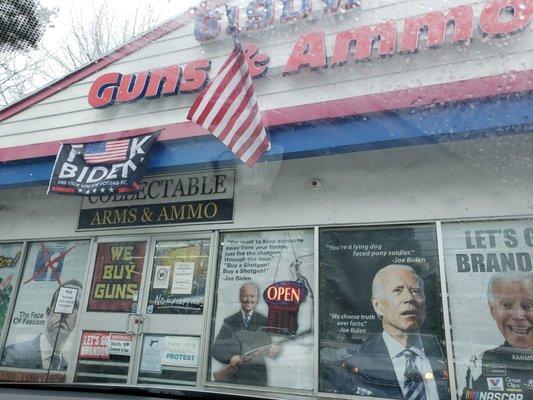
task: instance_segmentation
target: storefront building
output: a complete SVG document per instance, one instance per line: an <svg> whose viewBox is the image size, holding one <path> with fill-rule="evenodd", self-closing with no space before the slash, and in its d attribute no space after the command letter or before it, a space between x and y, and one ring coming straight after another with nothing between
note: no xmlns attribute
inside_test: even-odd
<svg viewBox="0 0 533 400"><path fill-rule="evenodd" d="M312 398L403 398L418 390L429 399L457 398L533 400L533 201L532 170L533 2L529 0L289 1L248 0L232 4L241 28L240 37L271 146L253 167L246 166L218 139L185 117L208 80L214 78L233 49L223 4L214 0L195 12L182 15L0 112L0 380L184 387L289 398L299 395ZM46 193L60 144L84 144L135 138L154 133L159 136L147 155L147 170L137 193L123 193L110 186L73 195ZM72 172L74 178L101 181L122 171L102 168L99 172Z"/></svg>

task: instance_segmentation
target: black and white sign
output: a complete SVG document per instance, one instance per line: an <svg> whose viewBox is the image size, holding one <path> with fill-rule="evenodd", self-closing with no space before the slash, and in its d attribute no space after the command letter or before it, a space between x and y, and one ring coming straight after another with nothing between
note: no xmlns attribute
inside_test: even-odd
<svg viewBox="0 0 533 400"><path fill-rule="evenodd" d="M59 292L55 306L54 311L55 313L70 314L74 312L78 290L77 288L67 287L60 287Z"/></svg>
<svg viewBox="0 0 533 400"><path fill-rule="evenodd" d="M75 195L87 195L137 192L140 188L140 181L143 175L148 153L157 136L157 132L146 135L109 141L105 141L82 144L62 144L57 156L50 182L48 192Z"/></svg>
<svg viewBox="0 0 533 400"><path fill-rule="evenodd" d="M220 170L215 172L207 172L147 177L141 181L139 190L134 193L96 193L84 196L80 213L78 225L78 230L93 229L105 229L109 228L177 224L206 223L229 221L233 220L233 203L235 174L235 170Z"/></svg>

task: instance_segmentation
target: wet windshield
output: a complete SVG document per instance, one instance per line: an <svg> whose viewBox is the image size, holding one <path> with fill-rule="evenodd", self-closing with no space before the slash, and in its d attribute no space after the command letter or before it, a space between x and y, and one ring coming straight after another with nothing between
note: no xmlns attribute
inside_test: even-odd
<svg viewBox="0 0 533 400"><path fill-rule="evenodd" d="M365 396L390 399L470 399L533 400L533 244L531 171L532 3L528 0L408 0L264 0L131 3L10 0L0 4L0 216L0 381L182 389L284 398Z"/></svg>

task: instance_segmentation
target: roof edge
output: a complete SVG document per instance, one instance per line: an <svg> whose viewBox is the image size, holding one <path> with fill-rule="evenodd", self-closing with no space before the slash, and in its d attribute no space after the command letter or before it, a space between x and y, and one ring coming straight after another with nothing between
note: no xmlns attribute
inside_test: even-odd
<svg viewBox="0 0 533 400"><path fill-rule="evenodd" d="M512 71L504 74L394 91L360 96L310 104L294 106L263 111L262 116L267 127L273 127L327 119L347 117L383 112L466 101L471 101L507 95L523 93L533 90L533 70L528 70L517 72ZM145 127L141 128L100 134L61 141L55 141L10 147L6 148L0 148L0 162L10 162L34 158L48 157L56 155L61 143L85 143L104 140L109 140L133 136L155 131L161 131L157 141L165 141L210 135L208 131L196 124L186 121L166 125Z"/></svg>
<svg viewBox="0 0 533 400"><path fill-rule="evenodd" d="M193 7L179 15L153 28L98 59L91 62L40 89L26 97L0 110L0 122L9 118L45 99L59 92L73 84L103 69L115 62L129 55L172 32L190 22L197 13L207 11L224 3L224 0L212 0L200 3L206 5L198 7ZM190 12L194 9L194 13Z"/></svg>

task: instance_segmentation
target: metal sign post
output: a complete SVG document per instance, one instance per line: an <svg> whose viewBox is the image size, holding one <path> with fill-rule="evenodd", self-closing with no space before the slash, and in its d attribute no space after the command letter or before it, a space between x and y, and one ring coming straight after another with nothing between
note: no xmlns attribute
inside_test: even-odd
<svg viewBox="0 0 533 400"><path fill-rule="evenodd" d="M48 382L48 379L55 355L55 350L56 348L60 330L63 324L63 320L65 317L65 315L69 315L73 314L76 303L76 301L78 290L77 288L67 287L60 287L58 295L55 303L53 312L57 314L61 314L61 318L58 327L52 351L52 354L50 362L48 366L45 382Z"/></svg>

